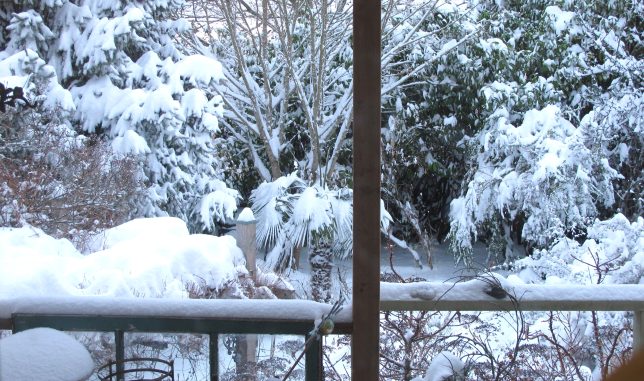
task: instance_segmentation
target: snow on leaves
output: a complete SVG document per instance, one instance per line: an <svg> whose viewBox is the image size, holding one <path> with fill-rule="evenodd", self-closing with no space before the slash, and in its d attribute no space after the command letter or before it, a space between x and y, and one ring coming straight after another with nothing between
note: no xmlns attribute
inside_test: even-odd
<svg viewBox="0 0 644 381"><path fill-rule="evenodd" d="M523 122L517 127L509 123L507 112L502 109L496 112L495 123L481 136L478 168L469 184L466 194L452 203L452 233L462 249L467 250L471 232L476 230L475 226L499 216L506 216L511 221L522 214L527 216L521 233L522 238L540 247L546 246L574 229L586 226L588 220L597 216L596 201L600 199L607 205L613 204L610 198L612 191L610 180L617 176L616 172L607 166L585 146L587 131L576 128L561 116L559 108L551 105L541 110L530 110L525 114Z"/></svg>
<svg viewBox="0 0 644 381"><path fill-rule="evenodd" d="M77 126L85 133L107 136L116 155L139 155L149 190L148 200L137 207L140 215L174 215L190 222L192 230L215 229L214 220L222 221L236 210L237 192L224 187L214 150L216 135L219 131L219 118L223 115L222 98L212 92L214 84L223 78L222 66L216 60L199 55L187 56L179 53L172 36L187 31L186 23L170 19L181 4L176 1L127 1L118 3L96 0L87 0L78 5L62 1L31 8L27 4L9 6L15 12L10 20L4 20L10 32L6 50L0 53L0 75L23 76L28 97L35 93L44 100L43 105L52 109L59 107L74 113L67 123ZM26 85L29 80L45 84L45 90Z"/></svg>

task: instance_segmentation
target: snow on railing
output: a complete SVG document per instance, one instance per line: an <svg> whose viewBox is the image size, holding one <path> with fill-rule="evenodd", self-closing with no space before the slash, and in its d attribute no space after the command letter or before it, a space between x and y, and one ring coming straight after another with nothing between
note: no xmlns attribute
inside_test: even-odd
<svg viewBox="0 0 644 381"><path fill-rule="evenodd" d="M46 315L62 315L117 317L138 317L142 318L159 317L168 317L198 319L255 320L259 321L268 320L289 322L290 321L316 321L329 312L331 305L306 300L252 299L174 299L140 298L123 298L92 296L73 296L69 297L24 297L12 299L0 299L0 329L8 329L8 325L15 314ZM345 309L336 316L338 323L350 322L350 309Z"/></svg>
<svg viewBox="0 0 644 381"><path fill-rule="evenodd" d="M494 276L480 276L465 282L455 283L425 282L407 283L381 283L380 310L386 311L508 311L633 311L633 348L644 348L644 284L616 285L542 285L509 283L505 278Z"/></svg>
<svg viewBox="0 0 644 381"><path fill-rule="evenodd" d="M0 300L0 329L19 331L38 326L49 327L62 330L113 331L117 340L117 357L123 357L123 332L156 332L207 333L215 343L219 333L263 333L308 335L321 318L329 313L331 306L306 300L216 300L86 297L35 297ZM633 311L634 348L644 348L644 285L599 285L579 286L514 284L501 277L478 277L468 281L457 283L424 282L410 283L381 283L380 310L385 311L399 310L460 311ZM321 344L306 355L307 380L317 379L321 371ZM353 331L350 305L345 307L334 319L336 328L334 333L350 335ZM217 364L217 345L210 345L211 363ZM213 375L218 370L212 368Z"/></svg>
<svg viewBox="0 0 644 381"><path fill-rule="evenodd" d="M37 327L48 327L63 331L114 332L117 366L125 361L125 333L143 332L156 333L196 333L209 335L210 379L217 380L219 359L218 346L219 334L280 334L305 336L311 344L307 346L305 362L306 380L319 380L322 373L322 342L317 335L316 327L331 312L332 306L307 300L231 300L127 298L79 296L73 297L45 297L0 299L0 329L8 329L18 332ZM335 333L351 333L351 323L350 307L334 314Z"/></svg>

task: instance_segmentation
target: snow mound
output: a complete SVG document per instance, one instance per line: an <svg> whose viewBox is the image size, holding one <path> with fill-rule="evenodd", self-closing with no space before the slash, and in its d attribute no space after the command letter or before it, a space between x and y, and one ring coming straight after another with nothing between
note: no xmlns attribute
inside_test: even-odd
<svg viewBox="0 0 644 381"><path fill-rule="evenodd" d="M34 228L26 227L17 229L0 228L0 298L38 296L72 296L87 295L121 297L148 297L187 298L186 285L195 284L217 289L237 275L237 266L243 265L243 255L234 238L227 236L219 237L198 234L190 235L184 223L176 218L165 217L133 220L97 235L91 245L93 252L85 255L77 251L69 241L53 238Z"/></svg>
<svg viewBox="0 0 644 381"><path fill-rule="evenodd" d="M147 241L151 241L158 237L162 237L180 239L189 235L188 229L183 221L177 218L171 217L159 217L155 218L147 218L135 219L113 228L107 230L93 237L91 244L91 250L96 251L112 248L120 243L134 240Z"/></svg>
<svg viewBox="0 0 644 381"><path fill-rule="evenodd" d="M435 356L431 362L424 378L417 377L412 381L434 381L457 380L464 379L463 373L465 366L462 360L452 353L448 351L444 351Z"/></svg>
<svg viewBox="0 0 644 381"><path fill-rule="evenodd" d="M94 369L94 363L87 349L81 344L63 332L48 328L35 328L18 333L0 340L0 380L25 381L38 380L61 381L75 381L87 379Z"/></svg>

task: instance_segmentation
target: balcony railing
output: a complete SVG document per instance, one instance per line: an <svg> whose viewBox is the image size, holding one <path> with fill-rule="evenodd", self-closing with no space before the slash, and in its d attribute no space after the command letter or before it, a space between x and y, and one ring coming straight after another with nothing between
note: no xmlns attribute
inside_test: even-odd
<svg viewBox="0 0 644 381"><path fill-rule="evenodd" d="M280 334L301 335L308 338L315 326L316 322L330 310L331 306L310 301L292 300L210 300L120 299L93 297L75 297L71 298L28 298L0 300L0 329L9 329L15 332L37 327L48 327L65 331L82 331L115 332L116 361L123 360L125 351L124 336L126 332L209 334L210 380L218 380L218 338L220 334ZM509 296L498 299L485 294L487 282L473 281L455 284L424 282L403 284L381 283L380 310L385 311L516 311L633 311L634 348L644 348L644 285L545 286L541 285L517 285L504 288ZM322 340L314 340L305 355L305 376L307 381L322 380ZM335 334L352 334L351 308L347 307L335 317Z"/></svg>
<svg viewBox="0 0 644 381"><path fill-rule="evenodd" d="M644 349L644 285L590 285L586 286L556 285L502 285L508 296L501 298L495 298L486 293L490 283L481 278L455 284L423 282L402 284L394 283L381 283L380 310L385 311L534 311L633 311L633 328L634 348Z"/></svg>
<svg viewBox="0 0 644 381"><path fill-rule="evenodd" d="M188 333L209 335L210 380L219 380L218 367L219 361L218 344L219 334L266 334L301 335L308 339L315 326L316 321L330 310L331 306L310 301L296 300L213 300L127 299L92 297L67 297L63 298L36 298L0 300L0 329L11 330L15 333L37 327L47 327L63 331L94 332L114 332L116 363L122 363L125 358L125 333ZM320 380L322 372L322 341L314 338L305 354L305 380ZM336 316L335 333L351 334L350 314L346 311Z"/></svg>

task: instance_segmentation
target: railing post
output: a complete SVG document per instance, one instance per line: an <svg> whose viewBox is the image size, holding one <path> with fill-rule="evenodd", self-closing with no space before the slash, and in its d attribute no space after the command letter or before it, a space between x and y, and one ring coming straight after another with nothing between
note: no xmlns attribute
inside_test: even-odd
<svg viewBox="0 0 644 381"><path fill-rule="evenodd" d="M254 217L252 210L249 208L244 208L238 217L236 224L237 235L238 241L238 245L242 251L246 260L246 267L253 280L256 274L256 226L257 222Z"/></svg>
<svg viewBox="0 0 644 381"><path fill-rule="evenodd" d="M253 280L256 276L256 255L257 251L256 238L256 226L257 222L251 209L245 207L237 218L236 225L238 244L244 255L246 262L246 268ZM248 374L246 380L256 380L256 361L257 335L240 335L239 345L242 353L241 363L245 369L244 371Z"/></svg>
<svg viewBox="0 0 644 381"><path fill-rule="evenodd" d="M640 351L644 350L644 311L640 310L638 311L634 311L633 326L633 347L634 351Z"/></svg>
<svg viewBox="0 0 644 381"><path fill-rule="evenodd" d="M210 373L210 381L219 381L219 377L218 372L219 368L218 347L218 333L209 333L209 351Z"/></svg>
<svg viewBox="0 0 644 381"><path fill-rule="evenodd" d="M124 362L125 358L124 341L124 330L117 330L114 332L115 336L116 365L117 375L117 381L124 381Z"/></svg>
<svg viewBox="0 0 644 381"><path fill-rule="evenodd" d="M306 351L305 358L305 381L322 381L323 377L322 338L318 336L318 338L313 339L309 347ZM305 337L305 342L310 338L310 334Z"/></svg>
<svg viewBox="0 0 644 381"><path fill-rule="evenodd" d="M236 358L235 363L236 363L237 377L242 376L239 380L248 381L253 381L257 380L256 363L257 335L253 334L239 334L237 340L237 347L235 355Z"/></svg>

